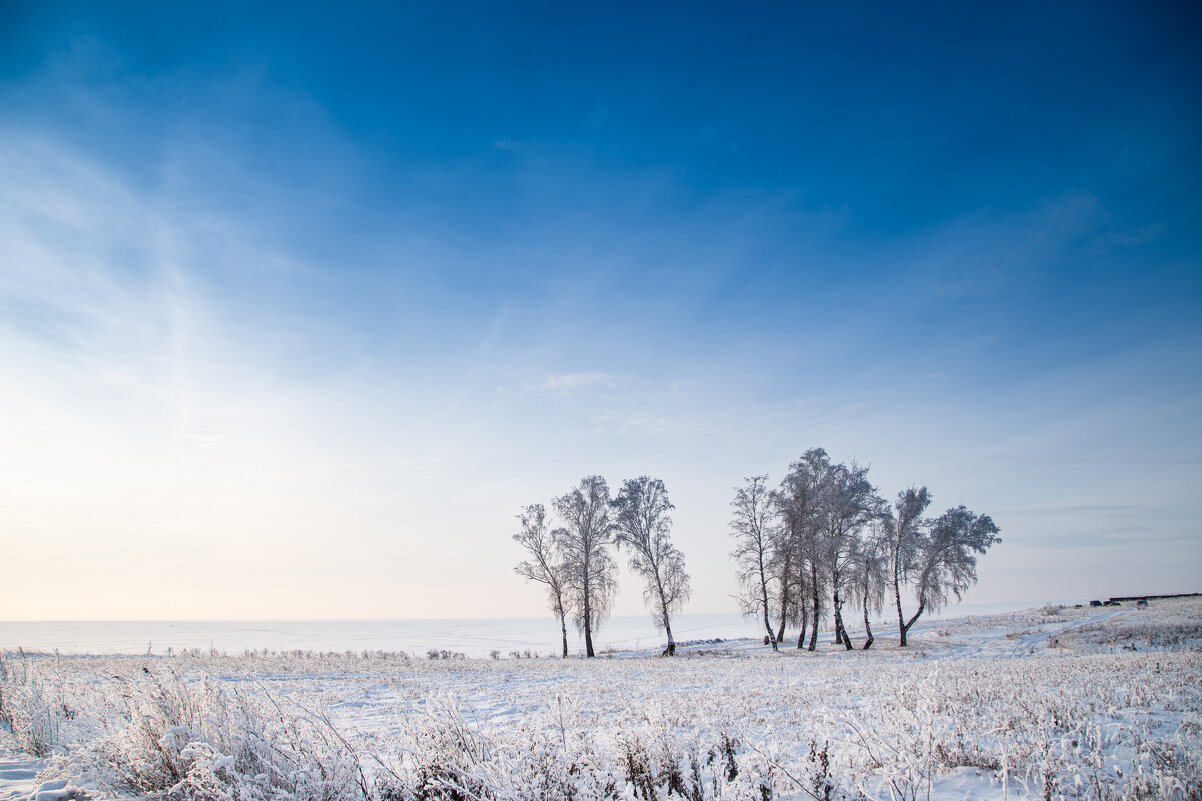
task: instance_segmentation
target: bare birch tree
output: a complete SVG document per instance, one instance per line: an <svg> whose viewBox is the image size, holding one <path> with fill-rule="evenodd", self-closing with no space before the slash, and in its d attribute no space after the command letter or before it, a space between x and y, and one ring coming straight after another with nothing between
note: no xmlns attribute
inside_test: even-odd
<svg viewBox="0 0 1202 801"><path fill-rule="evenodd" d="M796 581L794 566L794 551L788 540L789 533L783 525L773 525L772 530L773 537L772 556L769 565L770 585L775 590L770 597L770 601L775 607L778 613L778 622L775 637L778 643L783 641L787 625L798 623L798 603Z"/></svg>
<svg viewBox="0 0 1202 801"><path fill-rule="evenodd" d="M576 625L585 638L586 657L595 657L592 635L609 612L616 592L616 565L609 550L613 542L614 527L611 517L611 501L607 483L601 475L582 478L580 485L554 500L556 511L565 524L561 541L566 566L567 584Z"/></svg>
<svg viewBox="0 0 1202 801"><path fill-rule="evenodd" d="M860 538L858 550L851 560L851 577L850 586L851 600L862 607L866 638L863 649L870 649L875 640L871 627L870 614L878 614L882 611L890 576L889 563L889 549L893 527L892 515L876 518Z"/></svg>
<svg viewBox="0 0 1202 801"><path fill-rule="evenodd" d="M743 613L748 616L761 615L766 635L774 651L778 650L777 639L770 622L769 594L770 570L773 555L772 508L766 474L745 478L743 487L737 487L732 505L731 535L736 538L736 546L731 555L736 561L739 581L742 587L739 600Z"/></svg>
<svg viewBox="0 0 1202 801"><path fill-rule="evenodd" d="M781 540L789 555L786 565L789 571L787 580L791 588L790 599L794 601L792 618L801 624L797 648L803 648L811 611L813 615L815 639L821 610L823 564L817 539L819 527L823 487L831 467L825 451L820 448L812 448L792 464L780 487L774 494L774 505L781 524ZM786 611L782 609L782 624Z"/></svg>
<svg viewBox="0 0 1202 801"><path fill-rule="evenodd" d="M515 572L528 580L545 585L551 611L559 618L561 625L563 658L568 657L568 646L566 622L567 608L567 565L564 558L562 543L565 532L562 528L550 532L545 509L542 504L532 504L517 516L522 529L512 537L529 552L531 558L515 566Z"/></svg>
<svg viewBox="0 0 1202 801"><path fill-rule="evenodd" d="M922 515L933 499L926 486L919 488L910 488L900 492L894 505L895 514L892 518L891 534L889 542L889 562L900 635L899 647L906 647L909 627L906 623L902 608L901 585L909 580L911 572L915 566L922 537Z"/></svg>
<svg viewBox="0 0 1202 801"><path fill-rule="evenodd" d="M976 555L985 553L990 546L1001 542L998 526L986 515L977 515L961 505L947 511L938 518L927 521L925 535L920 539L915 576L915 589L919 608L904 626L908 630L926 609L937 610L947 603L951 594L959 600L966 589L977 581L976 566Z"/></svg>
<svg viewBox="0 0 1202 801"><path fill-rule="evenodd" d="M670 541L671 518L668 514L673 508L662 480L642 477L626 480L613 503L616 521L616 545L630 549L630 568L645 579L644 603L653 609L653 621L666 632L667 644L664 655L675 655L676 647L671 627L671 616L677 612L691 594L690 579L684 568L684 556Z"/></svg>
<svg viewBox="0 0 1202 801"><path fill-rule="evenodd" d="M853 461L851 465L836 464L829 473L823 506L824 525L822 533L822 555L826 558L832 598L836 640L849 650L853 648L842 619L841 608L844 600L842 596L851 575L850 564L860 547L860 538L863 528L884 513L886 505L867 478L868 468Z"/></svg>

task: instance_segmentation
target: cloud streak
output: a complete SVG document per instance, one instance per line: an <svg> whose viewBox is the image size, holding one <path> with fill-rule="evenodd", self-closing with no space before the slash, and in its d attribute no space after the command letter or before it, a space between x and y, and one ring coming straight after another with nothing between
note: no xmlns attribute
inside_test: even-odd
<svg viewBox="0 0 1202 801"><path fill-rule="evenodd" d="M603 372L578 372L554 375L549 375L537 388L542 391L561 392L573 392L579 390L600 387L611 387L617 384L619 380L616 376Z"/></svg>

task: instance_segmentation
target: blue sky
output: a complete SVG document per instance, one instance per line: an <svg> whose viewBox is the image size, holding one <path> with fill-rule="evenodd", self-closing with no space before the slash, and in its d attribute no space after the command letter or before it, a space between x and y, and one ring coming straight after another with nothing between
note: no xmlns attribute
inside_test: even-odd
<svg viewBox="0 0 1202 801"><path fill-rule="evenodd" d="M662 476L677 503L676 538L694 574L696 611L733 609L727 502L743 476L766 471L774 479L812 445L866 463L887 498L913 483L930 485L940 509L963 502L998 521L1005 543L983 560L975 600L1046 599L1200 589L1202 539L1192 505L1202 484L1202 132L1197 13L1187 4L1034 4L985 10L966 4L795 6L736 11L715 3L673 7L464 4L295 6L15 3L0 9L0 384L0 547L28 569L0 592L0 618L422 617L541 614L541 598L511 575L513 514L593 474ZM43 598L44 571L104 578ZM637 613L640 594L627 576L617 611Z"/></svg>

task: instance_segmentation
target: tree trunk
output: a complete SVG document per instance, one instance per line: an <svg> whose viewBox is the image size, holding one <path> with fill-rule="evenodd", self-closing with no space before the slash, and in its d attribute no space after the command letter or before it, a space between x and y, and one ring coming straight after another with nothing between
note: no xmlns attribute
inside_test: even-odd
<svg viewBox="0 0 1202 801"><path fill-rule="evenodd" d="M925 601L920 601L918 609L912 618L907 622L901 622L901 639L899 647L907 645L907 638L908 630L925 610Z"/></svg>
<svg viewBox="0 0 1202 801"><path fill-rule="evenodd" d="M819 587L817 579L817 565L812 565L811 573L812 585L812 595L813 627L810 640L808 646L808 651L815 651L817 643L820 614L820 598Z"/></svg>
<svg viewBox="0 0 1202 801"><path fill-rule="evenodd" d="M900 595L900 584L895 567L894 586L896 607L898 618L900 637L899 647L905 647L907 644L907 633L908 629L904 621Z"/></svg>
<svg viewBox="0 0 1202 801"><path fill-rule="evenodd" d="M844 640L843 635L843 630L840 606L840 601L837 589L835 589L833 595L833 613L834 635L834 645L842 645ZM835 586L838 586L836 582Z"/></svg>
<svg viewBox="0 0 1202 801"><path fill-rule="evenodd" d="M863 646L863 650L869 650L875 640L870 626L869 614L867 604L865 602L864 616L864 620L867 639Z"/></svg>
<svg viewBox="0 0 1202 801"><path fill-rule="evenodd" d="M773 651L778 651L777 641L772 630L769 618L768 595L764 573L763 561L761 557L760 564L760 569L762 600L763 623Z"/></svg>
<svg viewBox="0 0 1202 801"><path fill-rule="evenodd" d="M657 587L659 591L661 607L662 620L665 630L667 638L667 646L663 654L669 656L675 656L676 648L670 625L670 617L666 600L664 596L662 585L657 576Z"/></svg>
<svg viewBox="0 0 1202 801"><path fill-rule="evenodd" d="M592 639L591 624L591 609L589 593L586 586L583 601L583 620L586 651L586 658L592 658L595 656Z"/></svg>
<svg viewBox="0 0 1202 801"><path fill-rule="evenodd" d="M804 646L804 642L807 632L809 615L803 603L801 603L801 628L797 644L797 649L801 650Z"/></svg>
<svg viewBox="0 0 1202 801"><path fill-rule="evenodd" d="M841 615L840 603L837 590L834 595L834 610L836 629L836 638L837 642L841 641L846 650L852 650L853 647L844 627Z"/></svg>
<svg viewBox="0 0 1202 801"><path fill-rule="evenodd" d="M791 571L791 558L786 550L785 562L781 570L781 590L780 601L781 605L778 631L775 638L777 642L783 642L784 637L789 606L789 575Z"/></svg>
<svg viewBox="0 0 1202 801"><path fill-rule="evenodd" d="M568 656L568 642L566 628L566 614L562 610L560 615L561 621L562 643L562 656L565 660Z"/></svg>

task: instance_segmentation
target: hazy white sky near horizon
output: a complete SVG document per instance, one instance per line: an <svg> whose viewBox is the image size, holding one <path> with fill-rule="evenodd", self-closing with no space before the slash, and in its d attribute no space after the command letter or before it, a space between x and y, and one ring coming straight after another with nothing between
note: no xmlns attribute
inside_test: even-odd
<svg viewBox="0 0 1202 801"><path fill-rule="evenodd" d="M744 476L767 472L774 482L807 447L824 446L834 459L867 462L883 495L925 483L940 510L962 502L999 523L1004 542L982 559L972 602L1202 591L1202 541L1195 509L1202 477L1202 306L1197 59L1171 13L1132 24L1130 9L1081 7L1061 20L1033 11L994 34L999 21L969 10L946 30L907 16L878 35L837 12L800 12L784 21L703 8L688 23L642 16L631 59L614 66L602 43L623 33L631 8L596 18L531 13L458 29L451 11L351 11L360 24L428 42L353 41L310 8L284 23L200 14L199 8L97 11L70 4L33 4L2 12L0 59L0 479L0 619L354 619L541 615L543 596L515 576L514 516L526 503L549 502L588 474L662 477L676 505L674 535L693 577L692 612L733 610L728 501ZM639 613L642 589L625 574L615 614ZM862 57L902 70L895 80L850 68ZM911 52L893 32L913 29L926 48ZM799 55L788 31L815 38ZM814 62L848 66L814 76Z"/></svg>

